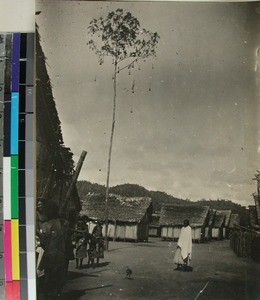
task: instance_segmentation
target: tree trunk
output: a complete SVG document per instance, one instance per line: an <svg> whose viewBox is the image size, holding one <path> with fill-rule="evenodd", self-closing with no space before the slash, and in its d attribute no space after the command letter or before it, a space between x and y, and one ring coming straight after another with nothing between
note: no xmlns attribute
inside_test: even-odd
<svg viewBox="0 0 260 300"><path fill-rule="evenodd" d="M115 60L114 69L114 89L113 106L112 125L111 132L109 150L108 160L107 175L106 187L105 204L106 211L105 226L105 249L108 250L108 208L109 188L110 170L111 162L111 158L112 152L113 140L115 127L115 123L116 103L116 93L117 65L117 59Z"/></svg>

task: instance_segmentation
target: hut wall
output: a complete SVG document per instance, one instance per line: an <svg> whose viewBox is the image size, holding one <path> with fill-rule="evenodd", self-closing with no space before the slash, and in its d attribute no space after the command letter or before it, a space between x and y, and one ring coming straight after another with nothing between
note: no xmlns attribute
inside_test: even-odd
<svg viewBox="0 0 260 300"><path fill-rule="evenodd" d="M212 238L215 239L222 239L223 237L223 228L221 227L219 228L212 228Z"/></svg>
<svg viewBox="0 0 260 300"><path fill-rule="evenodd" d="M181 228L179 227L174 227L173 230L173 237L174 239L178 239L180 234Z"/></svg>
<svg viewBox="0 0 260 300"><path fill-rule="evenodd" d="M152 227L154 226L149 226L149 236L154 237L161 237L161 228L160 226L156 226Z"/></svg>
<svg viewBox="0 0 260 300"><path fill-rule="evenodd" d="M120 239L124 240L127 239L132 240L136 240L138 239L137 234L138 231L137 224L125 224L109 223L108 226L108 237L114 239ZM89 221L91 222L88 222L89 232L92 233L93 229L96 225L97 224L93 221ZM105 235L105 225L103 225L102 233L104 237Z"/></svg>
<svg viewBox="0 0 260 300"><path fill-rule="evenodd" d="M124 225L120 225L118 224L116 228L116 235L115 233L116 238L121 239L125 239L126 233L126 226Z"/></svg>
<svg viewBox="0 0 260 300"><path fill-rule="evenodd" d="M218 238L219 236L219 228L212 228L212 238Z"/></svg>
<svg viewBox="0 0 260 300"><path fill-rule="evenodd" d="M173 231L174 233L173 227L168 227L167 237L169 238L173 238Z"/></svg>
<svg viewBox="0 0 260 300"><path fill-rule="evenodd" d="M164 238L174 239L178 239L180 234L181 229L180 227L162 226L161 231L161 237Z"/></svg>
<svg viewBox="0 0 260 300"><path fill-rule="evenodd" d="M169 229L165 226L162 226L161 231L161 237L163 238L167 238L167 234L168 230L166 229Z"/></svg>
<svg viewBox="0 0 260 300"><path fill-rule="evenodd" d="M209 240L209 227L206 227L205 230L205 239L208 240Z"/></svg>
<svg viewBox="0 0 260 300"><path fill-rule="evenodd" d="M127 239L131 239L136 240L137 238L137 225L128 225L126 226L125 237Z"/></svg>
<svg viewBox="0 0 260 300"><path fill-rule="evenodd" d="M114 224L109 223L108 226L108 237L113 238L115 237L116 233L116 228ZM102 235L105 235L105 225L103 229L104 230L104 234Z"/></svg>
<svg viewBox="0 0 260 300"><path fill-rule="evenodd" d="M155 236L153 237L158 236L158 228L156 227L149 227L149 236Z"/></svg>
<svg viewBox="0 0 260 300"><path fill-rule="evenodd" d="M196 228L192 228L192 240L197 241L201 241L201 236L202 228L200 227L194 227Z"/></svg>

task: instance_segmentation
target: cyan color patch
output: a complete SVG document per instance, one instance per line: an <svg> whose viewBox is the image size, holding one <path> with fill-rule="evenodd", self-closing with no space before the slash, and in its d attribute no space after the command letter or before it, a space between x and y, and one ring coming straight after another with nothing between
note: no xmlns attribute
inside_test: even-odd
<svg viewBox="0 0 260 300"><path fill-rule="evenodd" d="M14 92L12 93L11 102L11 144L11 155L18 155L18 129L19 111L19 94L18 92Z"/></svg>

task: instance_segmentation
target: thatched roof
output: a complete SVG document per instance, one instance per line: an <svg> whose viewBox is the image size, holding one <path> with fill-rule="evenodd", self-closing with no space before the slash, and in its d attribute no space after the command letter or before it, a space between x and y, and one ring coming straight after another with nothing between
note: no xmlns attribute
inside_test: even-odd
<svg viewBox="0 0 260 300"><path fill-rule="evenodd" d="M189 219L191 228L192 227L199 227L204 225L202 224L204 224L209 211L209 207L207 206L184 206L170 205L164 204L161 209L160 220L160 225L173 226L182 226L185 219Z"/></svg>
<svg viewBox="0 0 260 300"><path fill-rule="evenodd" d="M231 214L229 228L235 228L235 225L239 225L240 223L240 216L237 214Z"/></svg>
<svg viewBox="0 0 260 300"><path fill-rule="evenodd" d="M216 213L216 210L214 209L210 209L209 214L209 224L210 226L213 225Z"/></svg>
<svg viewBox="0 0 260 300"><path fill-rule="evenodd" d="M143 217L147 211L151 204L151 198L147 197L125 197L117 195L111 194L110 193L108 201L108 220L114 222L116 221L121 222L125 222L138 223ZM81 216L87 216L89 219L94 220L104 221L106 216L105 196L101 194L90 194L83 198L82 209L80 213Z"/></svg>
<svg viewBox="0 0 260 300"><path fill-rule="evenodd" d="M160 217L160 214L156 213L154 213L153 215L152 213L151 221L149 225L151 227L160 227L159 221Z"/></svg>
<svg viewBox="0 0 260 300"><path fill-rule="evenodd" d="M225 222L226 216L221 210L217 210L216 213L215 218L213 223L213 227L218 228L225 225Z"/></svg>
<svg viewBox="0 0 260 300"><path fill-rule="evenodd" d="M231 210L219 210L217 211L225 216L225 224L223 224L227 227L229 226L231 214Z"/></svg>

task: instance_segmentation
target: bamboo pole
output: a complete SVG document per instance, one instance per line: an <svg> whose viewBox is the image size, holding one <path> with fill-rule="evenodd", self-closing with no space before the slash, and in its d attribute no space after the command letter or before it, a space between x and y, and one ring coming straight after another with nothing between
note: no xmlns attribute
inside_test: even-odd
<svg viewBox="0 0 260 300"><path fill-rule="evenodd" d="M63 203L61 211L64 211L67 207L68 202L71 196L72 192L77 180L82 167L84 161L87 153L86 151L82 151L81 155L75 170L73 174L71 183L67 192L66 195L65 199Z"/></svg>

